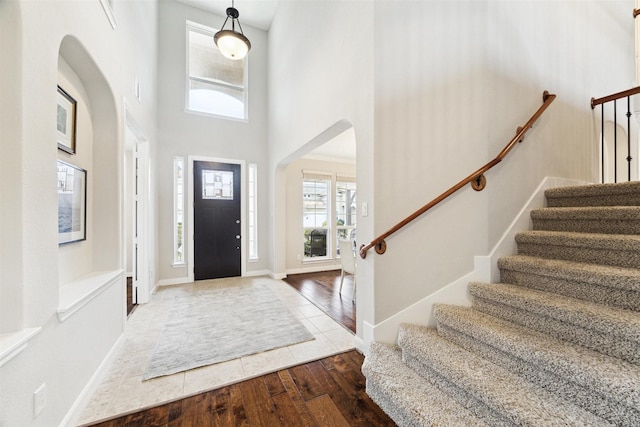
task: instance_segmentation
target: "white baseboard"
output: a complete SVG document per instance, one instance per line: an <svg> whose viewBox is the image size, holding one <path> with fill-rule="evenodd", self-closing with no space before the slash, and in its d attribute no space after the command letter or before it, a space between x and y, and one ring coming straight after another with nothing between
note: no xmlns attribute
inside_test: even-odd
<svg viewBox="0 0 640 427"><path fill-rule="evenodd" d="M158 287L175 285L189 283L192 281L187 277L180 277L182 278L163 279L159 280L154 288L155 291Z"/></svg>
<svg viewBox="0 0 640 427"><path fill-rule="evenodd" d="M499 281L499 271L497 267L497 261L500 257L515 253L517 249L515 241L516 233L531 228L530 217L531 210L545 206L545 201L544 191L549 188L589 184L586 182L550 177L545 177L511 223L497 243L487 256L474 256L474 269L467 274L384 320L374 325L363 321L363 348L367 352L371 341L382 342L392 344L396 343L400 323L410 323L435 326L435 320L432 315L432 308L434 303L441 303L470 306L471 302L468 296L467 289L468 283L473 281L494 282Z"/></svg>
<svg viewBox="0 0 640 427"><path fill-rule="evenodd" d="M309 265L304 267L292 269L286 269L286 275L295 274L313 273L327 271L337 270L341 269L341 263L331 264Z"/></svg>
<svg viewBox="0 0 640 427"><path fill-rule="evenodd" d="M272 279L281 280L287 277L287 274L285 273L278 273L270 271L269 274L269 275Z"/></svg>
<svg viewBox="0 0 640 427"><path fill-rule="evenodd" d="M271 274L270 270L256 270L254 271L246 271L243 275L243 277L248 277L267 276L271 276Z"/></svg>
<svg viewBox="0 0 640 427"><path fill-rule="evenodd" d="M125 341L125 337L122 333L96 370L75 401L61 422L59 427L72 427L76 426L84 410L95 392L106 377L112 365L116 355Z"/></svg>
<svg viewBox="0 0 640 427"><path fill-rule="evenodd" d="M368 355L368 347L365 346L364 340L356 335L355 337L354 335L354 344L356 349L362 354L366 356Z"/></svg>
<svg viewBox="0 0 640 427"><path fill-rule="evenodd" d="M553 177L545 177L515 217L489 254L490 259L491 276L490 281L495 282L499 281L499 270L497 266L497 260L501 257L516 253L517 247L515 240L515 235L521 231L531 229L532 225L530 217L530 212L534 209L540 208L546 206L545 190L552 188L569 186L590 184L589 182Z"/></svg>

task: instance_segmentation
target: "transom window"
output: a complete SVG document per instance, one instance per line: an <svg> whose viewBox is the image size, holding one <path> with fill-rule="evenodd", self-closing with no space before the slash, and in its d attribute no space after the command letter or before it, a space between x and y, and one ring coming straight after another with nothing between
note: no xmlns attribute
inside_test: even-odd
<svg viewBox="0 0 640 427"><path fill-rule="evenodd" d="M242 60L231 60L223 56L215 45L213 37L217 30L187 20L187 39L188 43L187 56L188 77L187 98L187 111L227 117L229 118L245 120L247 116L246 65L246 58Z"/></svg>

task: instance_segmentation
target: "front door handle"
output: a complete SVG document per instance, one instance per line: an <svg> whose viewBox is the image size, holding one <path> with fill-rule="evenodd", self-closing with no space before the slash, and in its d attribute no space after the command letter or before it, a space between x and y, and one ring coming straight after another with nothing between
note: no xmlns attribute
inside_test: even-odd
<svg viewBox="0 0 640 427"><path fill-rule="evenodd" d="M235 239L239 239L238 240L242 237L239 235L234 236L237 238Z"/></svg>

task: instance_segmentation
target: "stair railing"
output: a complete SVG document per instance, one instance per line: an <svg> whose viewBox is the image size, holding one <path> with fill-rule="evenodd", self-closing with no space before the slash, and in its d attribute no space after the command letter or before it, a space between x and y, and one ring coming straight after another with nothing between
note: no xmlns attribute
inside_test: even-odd
<svg viewBox="0 0 640 427"><path fill-rule="evenodd" d="M627 179L631 182L631 164L633 159L631 155L631 97L640 93L640 86L599 98L591 98L591 108L595 109L596 105L600 105L600 129L601 133L600 137L601 143L601 182L605 184L605 155L607 148L605 142L606 137L605 124L605 104L612 105L613 111L613 136L609 135L613 140L613 176L614 182L618 182L618 101L626 98L626 121L627 155L626 159L627 163Z"/></svg>
<svg viewBox="0 0 640 427"><path fill-rule="evenodd" d="M453 186L384 233L374 239L367 245L361 245L359 252L362 259L366 258L367 252L370 248L375 248L376 253L383 254L386 252L386 242L384 240L411 222L468 184L476 191L480 191L484 189L486 185L485 173L503 160L518 142L522 142L527 132L555 99L557 95L544 91L542 97L543 103L524 126L518 127L515 135L498 155L492 160Z"/></svg>

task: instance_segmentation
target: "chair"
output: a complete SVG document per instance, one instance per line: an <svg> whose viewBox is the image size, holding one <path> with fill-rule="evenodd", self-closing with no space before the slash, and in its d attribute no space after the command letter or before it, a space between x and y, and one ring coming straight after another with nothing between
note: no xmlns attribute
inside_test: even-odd
<svg viewBox="0 0 640 427"><path fill-rule="evenodd" d="M353 288L352 299L353 301L355 296L356 282L356 256L354 252L354 246L352 240L339 240L339 247L340 251L342 268L341 273L340 289L339 292L341 293L343 285L344 277L345 273L353 274Z"/></svg>

